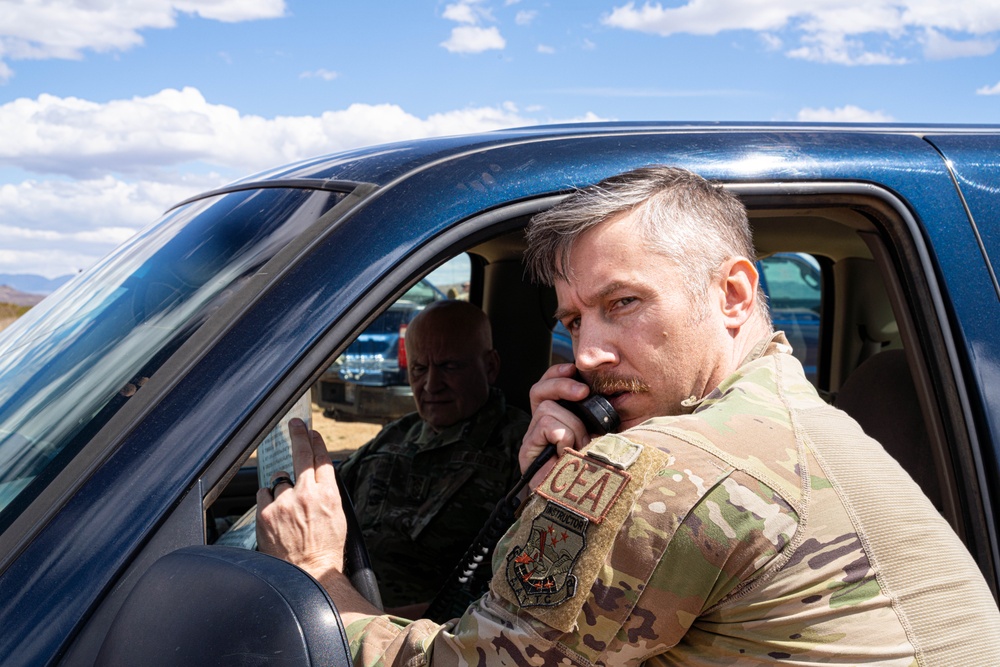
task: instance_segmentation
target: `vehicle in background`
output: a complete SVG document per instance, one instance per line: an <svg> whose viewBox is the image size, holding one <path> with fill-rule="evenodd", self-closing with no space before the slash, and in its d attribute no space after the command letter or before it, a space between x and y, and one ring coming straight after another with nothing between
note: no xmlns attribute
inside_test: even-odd
<svg viewBox="0 0 1000 667"><path fill-rule="evenodd" d="M325 416L340 421L369 421L385 424L415 410L412 391L408 383L405 344L405 333L409 323L424 308L432 302L447 299L446 295L426 279L422 279L386 310L381 313L335 361L312 388L312 402L322 408Z"/></svg>
<svg viewBox="0 0 1000 667"><path fill-rule="evenodd" d="M822 305L822 281L819 260L806 253L795 253L785 252L767 256L757 262L761 287L767 296L774 329L784 331L793 349L794 356L802 363L807 377L815 386L818 382L817 362L820 345L820 321Z"/></svg>

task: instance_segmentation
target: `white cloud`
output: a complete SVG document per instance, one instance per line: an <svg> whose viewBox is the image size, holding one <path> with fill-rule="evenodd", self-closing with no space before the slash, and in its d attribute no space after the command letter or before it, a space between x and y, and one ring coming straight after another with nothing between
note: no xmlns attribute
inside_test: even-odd
<svg viewBox="0 0 1000 667"><path fill-rule="evenodd" d="M456 3L447 5L442 15L445 19L469 25L477 25L483 20L493 21L493 17L489 8L485 7L482 0L460 0Z"/></svg>
<svg viewBox="0 0 1000 667"><path fill-rule="evenodd" d="M1000 95L1000 82L991 86L983 86L976 90L976 95Z"/></svg>
<svg viewBox="0 0 1000 667"><path fill-rule="evenodd" d="M924 54L928 59L939 60L963 57L976 57L990 55L996 51L998 44L995 40L981 39L953 40L936 30L928 29L923 40Z"/></svg>
<svg viewBox="0 0 1000 667"><path fill-rule="evenodd" d="M537 45L537 52L543 54L554 54L556 50L553 46L542 44Z"/></svg>
<svg viewBox="0 0 1000 667"><path fill-rule="evenodd" d="M77 181L56 180L40 181L33 180L0 186L0 251L0 264L4 273L36 273L50 278L87 268L141 228L154 220L171 205L197 193L223 184L223 179L211 175L203 178L193 178L172 183L144 181L129 183L110 177Z"/></svg>
<svg viewBox="0 0 1000 667"><path fill-rule="evenodd" d="M564 123L593 123L608 122L618 120L617 118L603 117L593 113L594 112L587 112L582 115L560 121Z"/></svg>
<svg viewBox="0 0 1000 667"><path fill-rule="evenodd" d="M750 30L770 35L764 43L769 46L777 39L800 44L787 52L788 57L850 65L900 64L912 59L895 51L905 51L913 44L922 44L927 59L989 55L996 47L994 41L980 37L1000 31L1000 3L995 1L955 3L951 0L689 0L679 6L665 7L659 3L646 2L639 8L634 1L616 7L601 20L608 26L666 36L678 34L715 35L723 31Z"/></svg>
<svg viewBox="0 0 1000 667"><path fill-rule="evenodd" d="M786 55L793 58L816 62L846 65L883 65L904 64L907 59L884 53L876 53L865 50L863 41L854 39L847 39L843 34L823 33L802 38L803 46L799 48L787 51Z"/></svg>
<svg viewBox="0 0 1000 667"><path fill-rule="evenodd" d="M506 42L496 27L485 28L476 26L460 26L452 29L450 38L440 44L450 52L457 53L479 53L489 50L501 50L505 48Z"/></svg>
<svg viewBox="0 0 1000 667"><path fill-rule="evenodd" d="M537 16L539 11L533 10L519 10L515 16L515 24L523 26L530 25Z"/></svg>
<svg viewBox="0 0 1000 667"><path fill-rule="evenodd" d="M165 209L183 199L245 175L301 159L369 145L427 137L470 133L549 122L593 122L601 119L590 113L568 119L535 117L540 107L523 112L514 104L456 109L419 117L394 104L357 104L311 116L281 116L273 118L244 114L229 106L209 103L196 88L167 89L153 95L100 103L77 98L43 95L35 99L22 98L0 105L0 167L38 173L38 177L0 186L0 272L37 273L52 277L86 268L128 236L158 217Z"/></svg>
<svg viewBox="0 0 1000 667"><path fill-rule="evenodd" d="M811 122L845 122L849 123L890 122L895 121L893 117L881 111L869 111L853 105L847 105L832 109L824 108L802 108L797 115L797 120Z"/></svg>
<svg viewBox="0 0 1000 667"><path fill-rule="evenodd" d="M285 11L284 0L145 0L138 2L123 0L49 0L45 2L0 2L0 58L7 60L60 58L65 59L81 59L85 51L105 52L126 50L142 44L141 30L174 28L178 13L190 14L217 21L232 22L281 17ZM0 61L0 84L10 76L9 67Z"/></svg>
<svg viewBox="0 0 1000 667"><path fill-rule="evenodd" d="M4 273L41 275L47 278L54 278L69 274L74 274L91 266L110 251L112 247L103 252L92 254L78 251L69 245L63 246L48 243L48 245L31 249L0 246L0 267ZM0 240L4 236L0 232Z"/></svg>
<svg viewBox="0 0 1000 667"><path fill-rule="evenodd" d="M212 19L224 22L238 22L266 18L274 18L282 16L285 10L285 0L160 0L160 4L171 5L178 11L185 13L195 14L207 19ZM158 3L144 0L145 5L154 5ZM119 4L128 5L135 4L122 2Z"/></svg>
<svg viewBox="0 0 1000 667"><path fill-rule="evenodd" d="M595 50L597 47L596 43L589 39L584 38L583 43L583 50Z"/></svg>
<svg viewBox="0 0 1000 667"><path fill-rule="evenodd" d="M479 25L482 21L492 21L493 17L489 9L483 5L482 0L460 0L456 3L447 5L442 15L446 19L462 24L452 29L449 39L439 44L451 53L479 53L489 50L501 50L505 48L506 42L497 27L483 27Z"/></svg>
<svg viewBox="0 0 1000 667"><path fill-rule="evenodd" d="M241 113L230 106L209 103L196 88L167 89L153 95L99 104L78 98L43 95L35 99L21 98L0 106L0 164L43 173L53 173L85 178L111 172L136 177L149 177L152 171L201 164L223 169L236 175L319 154L390 141L480 131L530 124L536 122L519 114L514 106L469 108L441 113L421 119L392 104L353 104L345 109L328 111L318 116L281 116L270 119Z"/></svg>
<svg viewBox="0 0 1000 667"><path fill-rule="evenodd" d="M760 34L760 38L767 51L775 51L780 50L783 46L783 42L781 38L772 34L764 32Z"/></svg>
<svg viewBox="0 0 1000 667"><path fill-rule="evenodd" d="M300 74L300 78L318 78L327 81L332 81L339 77L339 72L328 70L320 68L316 70L304 72Z"/></svg>
<svg viewBox="0 0 1000 667"><path fill-rule="evenodd" d="M479 20L471 3L458 3L447 6L442 14L443 18L456 22L475 25Z"/></svg>
<svg viewBox="0 0 1000 667"><path fill-rule="evenodd" d="M610 15L604 17L602 22L609 26L666 36L683 33L703 35L715 35L722 31L736 29L771 30L783 27L788 20L790 11L781 7L781 0L770 2L742 2L738 0L692 0L687 5L665 8L658 3L646 3L638 10L633 2L613 9Z"/></svg>

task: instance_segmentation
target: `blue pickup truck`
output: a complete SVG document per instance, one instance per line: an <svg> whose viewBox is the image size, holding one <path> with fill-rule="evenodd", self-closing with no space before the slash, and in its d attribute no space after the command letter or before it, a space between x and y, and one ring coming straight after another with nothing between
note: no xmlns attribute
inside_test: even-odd
<svg viewBox="0 0 1000 667"><path fill-rule="evenodd" d="M814 381L822 396L852 413L907 468L968 548L996 597L1000 580L997 511L1000 496L1000 287L994 262L1000 258L1000 127L628 123L537 127L355 150L278 168L180 203L155 224L52 295L0 336L0 662L6 666L89 665L115 654L125 642L161 656L156 643L184 622L203 648L230 650L232 641L311 664L301 642L342 637L308 624L283 637L250 624L238 576L212 574L186 586L186 596L130 595L144 575L187 554L218 556L219 517L239 514L253 503L252 453L265 436L379 314L442 263L465 253L471 267L469 298L489 315L503 363L499 383L512 403L526 406L528 389L547 367L552 353L553 293L524 279L522 231L528 219L580 187L635 167L657 163L678 165L720 182L746 202L761 258L796 256L801 262L764 279L789 282L788 310L800 309L815 331ZM273 573L273 591L304 591L310 584L292 567ZM129 634L118 630L123 615L147 630ZM819 301L807 307L795 302L797 291ZM181 566L178 573L195 576L200 568ZM326 647L342 659L345 646Z"/></svg>

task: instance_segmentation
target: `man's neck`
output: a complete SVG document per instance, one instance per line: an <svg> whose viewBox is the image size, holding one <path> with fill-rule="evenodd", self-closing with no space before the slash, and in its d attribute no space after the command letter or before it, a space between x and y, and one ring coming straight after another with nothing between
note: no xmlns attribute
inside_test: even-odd
<svg viewBox="0 0 1000 667"><path fill-rule="evenodd" d="M763 340L773 334L773 329L764 322L755 317L745 323L733 336L729 357L727 361L728 367L720 381L735 372L754 351L755 347Z"/></svg>

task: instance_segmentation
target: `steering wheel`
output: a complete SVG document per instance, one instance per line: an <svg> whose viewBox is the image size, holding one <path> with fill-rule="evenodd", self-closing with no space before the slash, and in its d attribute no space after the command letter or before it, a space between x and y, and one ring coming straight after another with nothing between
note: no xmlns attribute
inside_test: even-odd
<svg viewBox="0 0 1000 667"><path fill-rule="evenodd" d="M384 610L379 590L376 576L372 568L370 558L357 517L353 504L338 473L335 472L347 526L347 535L345 545L345 572L355 589L367 600L379 610Z"/></svg>

